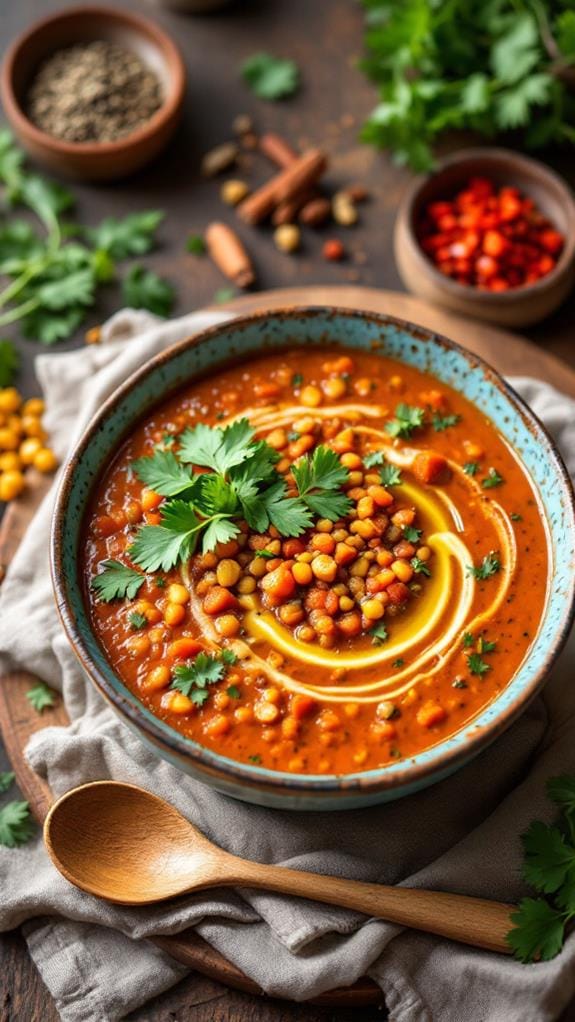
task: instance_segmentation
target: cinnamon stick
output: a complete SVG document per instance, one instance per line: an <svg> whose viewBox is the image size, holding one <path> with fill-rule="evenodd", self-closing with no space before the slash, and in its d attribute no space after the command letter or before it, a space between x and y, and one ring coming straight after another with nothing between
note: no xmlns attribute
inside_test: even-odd
<svg viewBox="0 0 575 1022"><path fill-rule="evenodd" d="M272 215L272 225L277 226L289 223L294 223L298 213L304 206L312 200L315 191L308 189L289 200L279 203Z"/></svg>
<svg viewBox="0 0 575 1022"><path fill-rule="evenodd" d="M327 162L325 154L316 148L306 152L287 168L283 170L264 185L253 193L238 206L238 213L240 218L249 224L257 224L267 217L279 203L289 200L303 192L317 181L326 168Z"/></svg>
<svg viewBox="0 0 575 1022"><path fill-rule="evenodd" d="M255 273L249 256L238 236L228 225L220 222L214 222L207 227L205 234L205 239L209 254L222 273L236 285L241 288L249 287L255 280Z"/></svg>
<svg viewBox="0 0 575 1022"><path fill-rule="evenodd" d="M298 156L295 150L282 137L275 133L266 133L260 137L259 145L261 152L280 168L284 168L288 167L296 161Z"/></svg>

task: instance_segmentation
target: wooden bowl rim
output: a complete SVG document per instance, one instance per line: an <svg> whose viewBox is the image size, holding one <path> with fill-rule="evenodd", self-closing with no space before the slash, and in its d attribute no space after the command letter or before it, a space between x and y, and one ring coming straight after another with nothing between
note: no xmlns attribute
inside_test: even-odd
<svg viewBox="0 0 575 1022"><path fill-rule="evenodd" d="M464 302L493 306L521 304L552 289L571 270L575 257L575 199L565 180L551 168L538 160L502 147L475 147L448 156L439 161L435 170L423 176L419 176L411 183L401 201L396 220L396 232L400 226L406 231L419 267L437 287ZM484 291L469 285L462 284L442 274L424 252L413 228L413 211L423 189L430 181L439 180L444 172L455 166L473 162L480 159L497 164L505 162L525 171L537 174L541 179L542 187L547 191L553 190L557 192L565 214L566 225L553 225L565 235L565 245L555 266L547 275L532 283L501 292ZM512 169L509 180L512 185Z"/></svg>
<svg viewBox="0 0 575 1022"><path fill-rule="evenodd" d="M180 51L170 36L153 20L128 10L120 10L102 5L87 5L70 7L34 21L31 26L14 40L5 57L0 76L0 86L3 103L9 118L21 134L39 146L63 157L95 157L123 153L153 137L177 114L184 97L186 78L185 65ZM164 57L168 69L169 85L162 105L142 127L116 141L75 143L62 140L38 128L25 113L14 89L14 71L21 57L23 48L36 36L41 34L50 25L83 20L87 15L128 26L151 43Z"/></svg>

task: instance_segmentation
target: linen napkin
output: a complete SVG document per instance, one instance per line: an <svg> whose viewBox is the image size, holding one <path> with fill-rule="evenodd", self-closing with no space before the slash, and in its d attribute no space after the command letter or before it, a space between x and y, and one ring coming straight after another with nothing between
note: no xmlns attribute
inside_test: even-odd
<svg viewBox="0 0 575 1022"><path fill-rule="evenodd" d="M56 796L82 782L110 777L139 784L166 798L220 846L248 858L368 881L435 888L513 901L525 894L520 875L520 836L533 818L550 819L553 813L543 791L547 777L575 769L575 689L572 679L575 644L563 654L544 693L502 737L472 763L438 785L395 803L350 812L306 813L268 810L232 800L185 776L150 753L118 719L85 678L59 624L51 592L47 550L54 491L42 503L0 590L0 644L2 673L14 668L27 669L61 691L71 722L68 728L48 727L31 738L26 755ZM249 890L204 892L152 908L128 908L110 905L75 890L52 866L39 838L20 849L0 849L0 930L23 924L29 950L65 1022L115 1022L179 980L187 970L142 938L180 932L190 926L272 995L301 1000L369 974L381 986L393 1022L543 1022L556 1018L575 992L575 933L555 961L524 966L508 958L468 948L328 906ZM153 353L225 317L221 312L199 313L165 324L146 314L125 310L106 324L102 346L37 358L37 371L48 405L46 423L60 459L110 392ZM520 379L512 382L555 435L571 470L575 474L575 403L537 380Z"/></svg>

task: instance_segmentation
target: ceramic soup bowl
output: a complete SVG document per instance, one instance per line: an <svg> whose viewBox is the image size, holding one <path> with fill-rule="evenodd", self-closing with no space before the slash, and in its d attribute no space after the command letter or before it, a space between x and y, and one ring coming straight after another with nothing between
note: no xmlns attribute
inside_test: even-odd
<svg viewBox="0 0 575 1022"><path fill-rule="evenodd" d="M560 458L546 431L514 391L486 364L457 344L422 328L387 316L328 308L296 308L265 312L226 322L178 344L148 362L110 397L81 438L64 471L56 503L51 550L54 589L64 628L89 678L131 730L153 751L184 772L236 798L273 807L313 810L357 808L406 796L449 775L483 750L515 721L542 686L566 638L573 614L575 591L575 519L572 487ZM504 689L466 727L423 752L377 769L340 775L305 775L270 770L256 764L240 763L208 749L178 733L144 707L114 672L92 628L81 581L82 524L94 487L125 437L153 406L182 387L236 359L289 346L320 346L326 343L377 352L430 373L480 407L519 456L538 493L549 536L548 595L538 631L525 659Z"/></svg>

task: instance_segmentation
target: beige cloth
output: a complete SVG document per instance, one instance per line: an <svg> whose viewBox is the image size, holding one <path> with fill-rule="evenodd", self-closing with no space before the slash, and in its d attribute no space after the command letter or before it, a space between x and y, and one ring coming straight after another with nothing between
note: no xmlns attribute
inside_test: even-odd
<svg viewBox="0 0 575 1022"><path fill-rule="evenodd" d="M153 755L128 731L85 679L58 623L48 573L48 542L53 493L44 501L15 558L0 594L0 645L3 668L27 668L61 691L72 722L68 728L45 728L31 740L27 752L31 764L48 781L55 795L88 780L110 777L138 783L168 799L213 839L231 851L259 860L365 880L425 886L512 901L522 896L519 835L534 817L549 819L552 811L544 795L544 780L563 771L575 772L575 687L572 683L574 649L564 653L542 698L533 703L516 725L475 761L438 785L399 802L347 813L308 814L272 811L235 802L186 777ZM76 890L54 870L39 838L19 850L0 849L0 930L24 923L29 949L66 1022L113 1022L177 981L186 971L142 937L179 932L190 926L272 994L300 1000L368 974L380 984L394 1022L541 1022L556 1018L575 991L575 934L554 962L523 966L508 958L474 950L312 902L249 891L206 892L148 910L111 906ZM37 370L48 404L48 425L61 458L103 400L126 376L161 348L221 318L223 313L196 314L168 324L129 310L115 316L105 328L103 346L39 357ZM553 431L575 471L575 404L537 381L520 380L515 385Z"/></svg>

